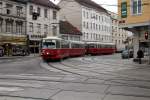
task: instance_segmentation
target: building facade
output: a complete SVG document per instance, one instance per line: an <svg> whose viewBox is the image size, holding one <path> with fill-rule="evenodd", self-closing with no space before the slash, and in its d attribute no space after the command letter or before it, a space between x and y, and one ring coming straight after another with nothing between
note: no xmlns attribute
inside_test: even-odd
<svg viewBox="0 0 150 100"><path fill-rule="evenodd" d="M115 43L117 51L117 52L121 52L122 50L127 49L127 44L125 42L126 40L129 36L130 33L131 35L133 34L129 31L123 29L119 27L119 25L118 14L117 14L113 12L111 12L109 11L110 14L112 18L112 42Z"/></svg>
<svg viewBox="0 0 150 100"><path fill-rule="evenodd" d="M60 7L61 8L60 13L60 19L64 19L71 23L72 25L76 27L81 31L83 35L82 36L82 40L84 41L88 41L105 42L112 42L112 38L111 33L112 33L111 22L111 18L107 11L99 5L94 2L90 0L61 0L59 4L58 4Z"/></svg>
<svg viewBox="0 0 150 100"><path fill-rule="evenodd" d="M58 36L59 34L59 7L52 3L51 1L47 0L29 0L27 4L27 34L29 38L29 44L30 52L33 53L38 53L39 51L39 46L41 39L47 36ZM37 14L36 18L34 19L33 17L33 13Z"/></svg>
<svg viewBox="0 0 150 100"><path fill-rule="evenodd" d="M26 2L23 0L1 0L0 3L0 45L4 50L4 54L7 55L15 55L18 50L25 49L27 46L26 39L27 41L26 32Z"/></svg>
<svg viewBox="0 0 150 100"><path fill-rule="evenodd" d="M145 33L146 33L150 34L150 15L149 11L150 7L150 0L118 0L118 5L121 5L118 8L120 19L120 21L121 27L131 31L134 33L134 55L135 59L137 56L137 52L140 47L145 53L149 51L148 50L149 39L146 39L145 37Z"/></svg>

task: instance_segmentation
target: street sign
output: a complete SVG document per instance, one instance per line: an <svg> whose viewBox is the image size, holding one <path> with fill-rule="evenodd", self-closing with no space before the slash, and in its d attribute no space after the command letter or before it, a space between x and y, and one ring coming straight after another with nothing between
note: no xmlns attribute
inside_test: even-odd
<svg viewBox="0 0 150 100"><path fill-rule="evenodd" d="M121 16L122 18L126 18L127 16L127 2L122 2L121 5Z"/></svg>

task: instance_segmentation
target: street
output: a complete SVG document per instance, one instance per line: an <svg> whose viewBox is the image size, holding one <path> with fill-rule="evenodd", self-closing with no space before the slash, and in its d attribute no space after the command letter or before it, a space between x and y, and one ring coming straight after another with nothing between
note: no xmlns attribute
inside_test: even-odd
<svg viewBox="0 0 150 100"><path fill-rule="evenodd" d="M13 59L0 59L0 100L150 100L150 66L143 64L139 65L139 64L132 62L132 59L121 59L120 54L115 54L113 55L89 56L65 59L60 62L51 62L47 63L43 61L40 57L36 56L30 57L24 57Z"/></svg>

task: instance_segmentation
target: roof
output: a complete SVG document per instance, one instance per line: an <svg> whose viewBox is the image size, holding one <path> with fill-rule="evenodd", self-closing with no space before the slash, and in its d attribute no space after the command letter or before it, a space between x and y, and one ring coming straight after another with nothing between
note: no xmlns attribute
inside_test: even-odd
<svg viewBox="0 0 150 100"><path fill-rule="evenodd" d="M107 10L102 7L98 4L91 0L75 0L75 1L84 6L92 8L97 10L100 11L104 12L108 14Z"/></svg>
<svg viewBox="0 0 150 100"><path fill-rule="evenodd" d="M49 0L28 0L28 2L29 2L40 5L52 8L59 10L60 8Z"/></svg>
<svg viewBox="0 0 150 100"><path fill-rule="evenodd" d="M77 35L82 35L82 32L80 31L70 23L67 21L60 21L60 25L59 23L60 27L60 34L64 34Z"/></svg>

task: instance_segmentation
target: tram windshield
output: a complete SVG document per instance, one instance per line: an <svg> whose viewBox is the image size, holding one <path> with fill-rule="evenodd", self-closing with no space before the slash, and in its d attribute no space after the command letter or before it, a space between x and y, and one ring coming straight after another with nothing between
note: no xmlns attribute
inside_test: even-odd
<svg viewBox="0 0 150 100"><path fill-rule="evenodd" d="M56 47L56 41L43 41L42 46L43 49L55 49Z"/></svg>

